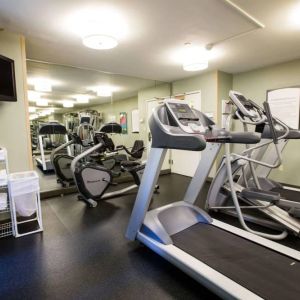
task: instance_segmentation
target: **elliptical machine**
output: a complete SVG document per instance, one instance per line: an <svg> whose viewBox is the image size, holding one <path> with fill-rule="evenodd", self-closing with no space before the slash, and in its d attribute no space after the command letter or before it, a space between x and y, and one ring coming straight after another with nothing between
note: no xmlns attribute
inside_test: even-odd
<svg viewBox="0 0 300 300"><path fill-rule="evenodd" d="M269 138L267 142L260 143L253 147L246 144L246 149L240 154L232 153L229 145L225 144L225 156L210 187L207 197L207 209L215 211L221 211L231 215L237 216L242 227L248 231L267 238L277 240L285 238L289 231L300 237L300 222L284 210L279 207L279 203L283 200L278 192L269 191L261 189L260 185L257 179L255 168L259 165L273 169L279 167L282 161L281 154L278 145L278 141L285 138L289 133L289 128L278 120L277 121L286 130L278 138L274 123L274 118L272 117L268 103L264 102L263 109L252 101L247 99L241 94L232 90L229 95L236 108L233 114L228 116L225 129L229 130L232 118L239 119L244 127L244 131L248 133L248 125L252 125L256 126L257 131L262 132L264 128L259 127L267 125L269 129ZM254 158L253 153L260 148L273 144L277 155L277 160L273 165ZM272 234L256 231L249 228L245 221L249 221L281 231L281 234ZM255 186L249 186L246 179L244 186L239 181L234 180L236 177L245 178L245 171L247 167L249 168L254 180ZM261 218L261 213L269 218ZM248 209L248 214L243 212ZM254 212L260 212L259 216ZM244 204L240 206L240 202Z"/></svg>
<svg viewBox="0 0 300 300"><path fill-rule="evenodd" d="M75 183L76 183L79 193L78 199L86 202L91 207L96 207L99 200L105 199L120 195L130 191L136 188L140 185L141 178L145 167L145 164L133 161L131 164L121 165L122 170L128 172L133 176L134 184L125 188L109 193L105 193L108 188L112 185L118 185L113 180L113 175L112 171L94 162L86 162L82 163L82 160L96 151L100 153L105 151L108 146L105 141L109 139L106 133L102 132L96 132L94 138L94 146L77 156L72 160L71 169Z"/></svg>

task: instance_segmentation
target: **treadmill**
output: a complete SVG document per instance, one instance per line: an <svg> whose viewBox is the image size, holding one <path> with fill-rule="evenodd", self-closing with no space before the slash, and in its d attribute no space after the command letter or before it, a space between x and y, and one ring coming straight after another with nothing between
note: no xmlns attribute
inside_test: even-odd
<svg viewBox="0 0 300 300"><path fill-rule="evenodd" d="M145 170L125 236L130 240L138 240L217 294L223 298L232 299L298 299L300 294L300 270L299 266L300 252L235 227L212 218L204 211L195 205L197 197L206 180L214 161L220 150L223 143L236 143L240 142L258 143L260 139L258 135L248 132L235 134L218 129L212 121L199 111L191 109L187 103L183 101L170 99L160 106L155 108L149 122L152 138L152 144ZM195 151L203 151L201 160L182 201L177 202L155 209L148 211L149 206L164 158L168 149L177 149Z"/></svg>
<svg viewBox="0 0 300 300"><path fill-rule="evenodd" d="M38 135L39 147L40 153L40 157L36 157L36 163L39 168L45 173L54 170L54 167L51 161L50 157L45 155L44 147L43 142L43 137L45 136L58 135L63 135L65 143L69 142L66 127L62 125L57 122L50 122L42 125L39 130ZM68 155L71 155L71 151L69 146L68 145L67 150Z"/></svg>

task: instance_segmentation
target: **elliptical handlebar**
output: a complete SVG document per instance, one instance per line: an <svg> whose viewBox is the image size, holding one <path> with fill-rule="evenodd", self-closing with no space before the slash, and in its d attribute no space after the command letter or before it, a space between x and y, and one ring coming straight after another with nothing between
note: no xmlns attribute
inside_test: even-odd
<svg viewBox="0 0 300 300"><path fill-rule="evenodd" d="M269 124L271 134L273 141L274 144L278 144L278 137L275 128L273 118L271 114L269 103L265 101L263 104L264 109L268 122L268 126Z"/></svg>
<svg viewBox="0 0 300 300"><path fill-rule="evenodd" d="M270 106L267 113L265 107L263 108L250 99L246 99L241 93L234 91L230 91L229 95L231 102L235 105L237 109L235 112L235 116L245 125L263 125L271 122L268 120L272 120L272 125L270 125L270 129L273 141L274 141L273 136L276 135L275 141L283 139L289 134L290 128L280 120L277 118L272 116ZM284 133L279 136L276 134L276 130L274 122L275 120L276 125L279 125L282 129Z"/></svg>
<svg viewBox="0 0 300 300"><path fill-rule="evenodd" d="M230 91L229 94L230 99L232 103L236 106L237 110L235 111L235 115L243 124L258 125L264 123L267 119L261 107L257 105L257 104L250 100L245 98L241 93L234 91Z"/></svg>

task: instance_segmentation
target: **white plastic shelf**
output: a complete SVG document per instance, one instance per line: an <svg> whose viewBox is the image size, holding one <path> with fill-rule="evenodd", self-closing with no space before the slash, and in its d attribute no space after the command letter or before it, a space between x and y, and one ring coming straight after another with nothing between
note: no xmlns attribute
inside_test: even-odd
<svg viewBox="0 0 300 300"><path fill-rule="evenodd" d="M10 204L8 193L8 167L7 150L3 147L0 146L0 238L9 236L13 234L12 223Z"/></svg>
<svg viewBox="0 0 300 300"><path fill-rule="evenodd" d="M39 179L38 174L34 171L28 171L26 172L21 172L9 174L8 179L8 187L11 210L12 214L13 232L14 236L18 237L34 233L43 231L42 218L41 208L40 201L40 196ZM26 223L31 222L37 222L37 229L23 233L20 233L18 225Z"/></svg>

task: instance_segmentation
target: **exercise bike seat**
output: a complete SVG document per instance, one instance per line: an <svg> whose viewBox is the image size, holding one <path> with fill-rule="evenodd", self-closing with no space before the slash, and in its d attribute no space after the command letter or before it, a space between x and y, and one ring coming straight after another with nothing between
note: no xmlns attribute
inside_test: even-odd
<svg viewBox="0 0 300 300"><path fill-rule="evenodd" d="M247 199L253 199L265 201L272 203L278 202L280 199L281 198L279 193L270 191L266 191L259 189L251 187L247 188L245 188L241 191L240 196Z"/></svg>

